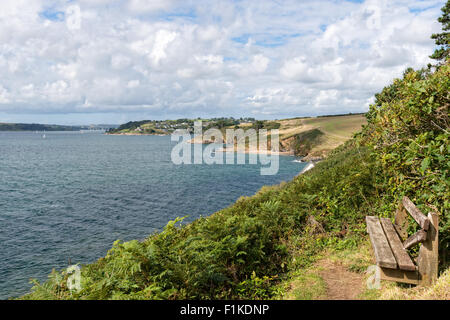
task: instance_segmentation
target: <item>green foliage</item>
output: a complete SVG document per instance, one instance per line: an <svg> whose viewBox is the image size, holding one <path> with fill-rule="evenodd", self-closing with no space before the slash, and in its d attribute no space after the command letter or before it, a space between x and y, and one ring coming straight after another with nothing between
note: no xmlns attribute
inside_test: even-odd
<svg viewBox="0 0 450 320"><path fill-rule="evenodd" d="M433 210L440 212L440 246L442 253L448 254L448 246L450 239L450 201L449 196L450 182L449 178L450 158L449 136L450 132L449 107L450 67L448 63L439 68L434 74L425 76L419 72L410 71L405 74L403 79L397 79L377 97L376 103L371 106L368 118L369 123L364 132L365 143L374 150L373 154L382 166L384 174L380 176L385 194L395 200L389 211L393 211L398 199L406 195L425 212Z"/></svg>
<svg viewBox="0 0 450 320"><path fill-rule="evenodd" d="M253 123L252 127L256 130L259 130L264 128L264 121L258 120L257 120Z"/></svg>
<svg viewBox="0 0 450 320"><path fill-rule="evenodd" d="M434 34L430 37L435 40L435 43L438 47L430 57L430 58L435 59L442 63L446 63L445 62L450 55L450 0L448 0L446 4L441 9L443 15L437 19L442 25L442 33Z"/></svg>
<svg viewBox="0 0 450 320"><path fill-rule="evenodd" d="M281 125L279 122L273 121L268 121L264 123L264 129L269 130L275 129L279 129Z"/></svg>
<svg viewBox="0 0 450 320"><path fill-rule="evenodd" d="M121 125L116 129L114 129L110 130L111 133L115 132L119 132L125 130L134 130L141 126L142 125L147 123L151 121L149 120L144 120L140 121L131 121Z"/></svg>
<svg viewBox="0 0 450 320"><path fill-rule="evenodd" d="M243 281L237 285L237 290L241 296L251 299L259 300L264 299L268 299L278 294L280 290L275 286L273 284L274 277L263 276L263 278L257 277L253 271L251 278Z"/></svg>

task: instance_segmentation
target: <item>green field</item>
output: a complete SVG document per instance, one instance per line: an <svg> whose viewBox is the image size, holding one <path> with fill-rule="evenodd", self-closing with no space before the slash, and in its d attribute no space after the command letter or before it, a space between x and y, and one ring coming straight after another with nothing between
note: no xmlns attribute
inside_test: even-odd
<svg viewBox="0 0 450 320"><path fill-rule="evenodd" d="M354 133L361 130L361 126L367 123L367 120L364 115L353 115L349 116L327 117L320 118L316 118L304 120L307 125L315 126L325 133L339 137L343 139L348 139L352 137Z"/></svg>
<svg viewBox="0 0 450 320"><path fill-rule="evenodd" d="M357 115L333 116L310 118L304 118L286 119L278 121L281 125L279 130L281 143L287 149L292 149L296 154L300 151L295 149L295 140L302 136L311 136L311 134L307 135L306 133L318 132L322 133L320 139L316 139L307 154L313 157L325 157L329 152L353 137L355 133L361 130L362 126L366 124L367 120L364 115L359 114ZM302 155L306 152L300 152Z"/></svg>

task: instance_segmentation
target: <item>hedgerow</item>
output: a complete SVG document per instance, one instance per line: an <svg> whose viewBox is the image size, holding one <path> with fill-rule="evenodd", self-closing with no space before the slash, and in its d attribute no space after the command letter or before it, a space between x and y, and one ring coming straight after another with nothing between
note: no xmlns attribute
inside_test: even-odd
<svg viewBox="0 0 450 320"><path fill-rule="evenodd" d="M368 116L368 125L364 132L365 141L372 149L377 161L382 165L383 171L382 179L385 192L393 198L398 198L406 194L425 214L430 211L437 211L440 215L440 241L439 245L443 261L448 261L448 246L450 239L450 178L449 174L450 162L450 148L449 144L450 124L449 114L450 96L449 90L450 84L450 66L448 62L434 73L430 73L423 70L406 72L403 79L396 79L391 86L384 89L376 98L375 104L371 106ZM393 202L390 209L393 210L397 203Z"/></svg>

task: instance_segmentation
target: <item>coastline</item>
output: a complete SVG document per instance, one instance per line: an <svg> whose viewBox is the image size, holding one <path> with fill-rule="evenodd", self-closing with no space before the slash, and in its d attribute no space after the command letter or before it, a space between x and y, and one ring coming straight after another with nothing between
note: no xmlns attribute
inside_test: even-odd
<svg viewBox="0 0 450 320"><path fill-rule="evenodd" d="M156 134L138 133L109 133L105 132L105 135L118 135L135 136L167 136L170 134Z"/></svg>
<svg viewBox="0 0 450 320"><path fill-rule="evenodd" d="M295 156L295 152L293 150L287 151L272 151L268 150L250 149L252 150L247 149L242 153L249 154L259 154L276 155L291 156ZM131 136L168 136L171 134L159 134L137 133L106 133L105 131L104 135ZM186 143L195 144L203 144L207 145L215 143L212 141L207 141L193 138ZM307 155L302 158L307 160L302 162L312 161L317 162L323 160L323 157L317 156L311 156ZM239 152L235 148L231 149L229 148L223 147L221 148L217 148L214 152Z"/></svg>
<svg viewBox="0 0 450 320"><path fill-rule="evenodd" d="M236 148L222 148L224 147L216 149L216 152L236 152L248 154L260 154L273 155L277 155L294 156L294 152L292 151L274 151L268 150L250 149L246 149L244 152L236 150Z"/></svg>
<svg viewBox="0 0 450 320"><path fill-rule="evenodd" d="M295 156L295 152L293 150L287 151L276 151L266 150L252 149L248 149L242 152L248 154L261 154L272 155L291 156ZM106 133L105 131L104 135L131 136L168 136L171 134L132 133ZM325 158L322 156L317 156L315 152L312 154L308 154L302 157L302 162L311 162L315 163L320 161ZM214 143L214 141L204 140L193 138L186 142L192 144L203 144L208 145ZM230 149L232 148L223 147L221 148L216 148L215 152L236 152L242 153L241 151L237 151L236 148Z"/></svg>

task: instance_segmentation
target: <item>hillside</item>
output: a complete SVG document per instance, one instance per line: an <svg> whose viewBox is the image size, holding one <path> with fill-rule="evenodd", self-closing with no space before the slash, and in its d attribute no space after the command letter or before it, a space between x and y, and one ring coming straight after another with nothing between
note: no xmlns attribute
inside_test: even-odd
<svg viewBox="0 0 450 320"><path fill-rule="evenodd" d="M81 266L81 291L70 291L67 287L68 274L65 270L53 272L44 284L36 282L31 292L22 299L268 299L279 298L318 299L327 295L326 284L333 280L333 275L322 272L329 267L335 268L336 272L350 271L359 277L344 276L351 282L363 281L365 269L374 262L365 227L364 216L371 215L392 218L399 200L406 195L425 213L431 208L440 214L439 237L440 258L439 263L440 278L434 286L424 290L419 287L413 289L393 283L383 283L382 290L366 290L357 297L362 299L431 297L435 299L446 299L450 290L449 275L450 208L449 189L450 149L449 145L450 127L449 110L450 66L448 62L433 73L428 70L410 70L378 94L367 115L368 123L360 133L333 151L313 169L280 186L264 187L253 197L243 197L230 207L188 224L183 224L181 219L169 222L162 232L151 235L144 241L116 242L107 255L94 263ZM302 119L303 128L310 126L336 136L346 137L351 133L324 119ZM292 125L292 131L286 128L284 135L299 134L292 120L286 120L285 126ZM410 254L416 255L417 246L410 249ZM351 120L344 127L354 128ZM317 221L322 227L318 228L311 221ZM332 264L339 260L339 267Z"/></svg>
<svg viewBox="0 0 450 320"><path fill-rule="evenodd" d="M279 150L284 153L305 157L305 160L317 159L324 158L332 150L342 144L353 136L367 121L363 114L357 114L355 115L347 115L297 118L278 120L256 120L251 118L239 119L230 118L202 119L203 125L203 132L211 128L220 129L224 138L221 142L225 143L226 129L242 129L246 131L254 128L256 133L261 129L279 129L280 143ZM114 130L110 130L107 134L130 135L167 135L172 133L178 129L185 129L192 133L194 132L194 122L200 119L179 119L177 120L154 121L146 120L126 123ZM211 143L202 137L197 137L191 141L194 143ZM247 151L256 151L250 150L247 147Z"/></svg>
<svg viewBox="0 0 450 320"><path fill-rule="evenodd" d="M13 123L0 123L0 131L77 131L81 130L81 127L69 126L53 125L35 124Z"/></svg>
<svg viewBox="0 0 450 320"><path fill-rule="evenodd" d="M121 125L116 128L108 130L107 134L122 135L167 135L171 134L178 129L185 129L192 133L194 132L194 121L202 121L204 130L211 128L221 128L231 127L245 123L251 123L255 122L255 118L239 118L241 119L228 118L224 118L200 119L188 119L166 120L151 120L131 121Z"/></svg>
<svg viewBox="0 0 450 320"><path fill-rule="evenodd" d="M14 123L0 123L0 131L69 131L92 130L106 130L111 128L118 127L115 125L104 124L92 125L70 126L60 125L38 124Z"/></svg>
<svg viewBox="0 0 450 320"><path fill-rule="evenodd" d="M274 128L279 130L279 151L284 154L289 154L303 157L304 161L313 160L319 160L324 158L328 155L330 151L341 145L348 140L366 124L367 120L363 114L355 115L343 115L315 117L308 117L268 121L257 121L261 123L243 124L235 127L245 130L254 129L259 133L258 129L265 129L269 131ZM249 148L247 143L246 152L257 152L257 150ZM230 151L236 150L236 146L234 148L223 149ZM197 138L196 143L204 141ZM224 138L226 133L223 133Z"/></svg>
<svg viewBox="0 0 450 320"><path fill-rule="evenodd" d="M329 152L342 144L351 138L356 132L360 131L363 125L368 124L364 115L359 114L357 115L331 116L311 118L287 119L279 121L281 125L279 129L280 136L281 150L293 152L295 155L304 156L306 160L325 157Z"/></svg>

